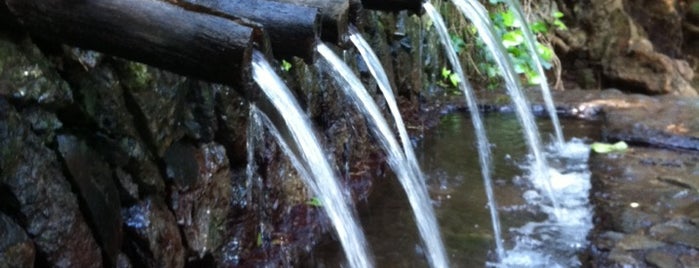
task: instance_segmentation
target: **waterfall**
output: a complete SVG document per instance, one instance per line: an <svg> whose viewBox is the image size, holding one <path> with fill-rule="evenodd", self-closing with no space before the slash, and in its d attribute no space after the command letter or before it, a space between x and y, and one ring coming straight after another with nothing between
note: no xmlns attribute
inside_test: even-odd
<svg viewBox="0 0 699 268"><path fill-rule="evenodd" d="M546 75L543 68L542 62L536 47L535 39L523 14L519 1L505 0L506 3L514 13L516 17L521 23L521 29L524 35L524 41L534 62L538 74L541 79L540 84L544 101L552 123L553 124L557 147L563 146L565 141L554 103L551 94L551 92Z"/></svg>
<svg viewBox="0 0 699 268"><path fill-rule="evenodd" d="M310 119L302 111L299 105L281 79L276 74L265 58L263 54L258 51L254 51L252 68L253 78L261 89L269 104L273 106L273 111L283 119L283 124L279 123L278 128L282 128L288 131L288 138L281 135L275 135L284 149L289 152L293 163L295 158L299 160L305 168L298 171L306 184L322 203L322 207L332 223L348 260L350 266L356 268L373 266L373 260L367 252L366 241L362 230L353 214L348 201L342 191L335 173L325 156L320 143L311 129ZM291 148L295 145L296 152Z"/></svg>
<svg viewBox="0 0 699 268"><path fill-rule="evenodd" d="M432 266L438 268L449 267L437 222L422 174L419 170L414 170L418 163L407 163L405 155L401 149L385 119L382 115L378 107L361 82L352 71L329 47L321 43L316 48L321 57L318 64L321 69L332 73L336 81L362 114L366 116L371 131L387 154L388 163L396 174L406 193L414 213L414 217L423 240L429 262Z"/></svg>
<svg viewBox="0 0 699 268"><path fill-rule="evenodd" d="M492 184L491 172L492 170L491 153L488 140L472 87L466 78L451 40L444 22L441 16L429 2L424 2L423 7L427 14L433 22L454 72L458 75L460 80L459 85L464 94L469 110L476 134L480 165L490 212L496 246L496 252L498 259L502 259L504 252L503 242L501 236L501 231L500 222L497 210L497 203L495 199Z"/></svg>
<svg viewBox="0 0 699 268"><path fill-rule="evenodd" d="M543 153L543 148L540 141L539 132L534 120L530 107L522 92L520 83L512 65L499 37L495 33L487 12L483 6L478 1L472 0L453 0L453 2L466 17L472 21L478 30L478 32L498 65L501 69L501 73L506 83L506 87L514 105L517 114L523 129L524 136L529 146L530 152L534 157L530 172L530 177L532 181L539 181L543 182L544 187L554 208L554 212L558 210L558 205L551 186L548 163Z"/></svg>

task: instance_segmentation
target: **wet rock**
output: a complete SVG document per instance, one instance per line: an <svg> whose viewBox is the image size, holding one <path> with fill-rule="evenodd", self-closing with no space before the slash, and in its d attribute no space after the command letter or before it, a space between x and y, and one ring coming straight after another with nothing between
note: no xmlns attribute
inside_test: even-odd
<svg viewBox="0 0 699 268"><path fill-rule="evenodd" d="M696 226L683 219L675 219L652 227L650 230L651 235L669 243L679 244L699 249L699 228Z"/></svg>
<svg viewBox="0 0 699 268"><path fill-rule="evenodd" d="M112 174L109 167L95 151L91 150L86 142L74 136L68 135L59 135L57 139L58 147L65 165L68 169L70 176L80 195L87 209L86 215L91 222L98 239L111 263L116 263L118 253L121 247L122 231L122 220L120 216L120 203L119 194L112 178Z"/></svg>
<svg viewBox="0 0 699 268"><path fill-rule="evenodd" d="M3 240L0 240L0 267L18 267L25 268L34 267L36 253L34 244L21 227L16 224L13 220L4 214L0 213L0 236Z"/></svg>
<svg viewBox="0 0 699 268"><path fill-rule="evenodd" d="M623 238L617 245L620 249L625 250L640 250L651 249L665 246L665 243L652 239L646 236L640 235L635 235L631 234L633 235L628 235Z"/></svg>
<svg viewBox="0 0 699 268"><path fill-rule="evenodd" d="M55 137L55 131L61 128L63 124L58 118L56 114L45 110L35 106L31 106L22 111L22 117L32 129L35 134L40 137L44 145L53 141Z"/></svg>
<svg viewBox="0 0 699 268"><path fill-rule="evenodd" d="M699 153L692 151L674 151L665 149L631 146L626 152L615 154L591 154L590 164L594 194L592 200L595 206L596 231L590 234L590 238L599 254L591 254L594 263L603 264L630 264L643 266L650 264L660 267L691 267L678 264L679 256L696 251L699 241L698 228L692 222L696 209L696 203L699 198L699 192L691 188L691 181L699 179L699 175L696 171ZM624 238L609 239L609 231L621 232ZM634 264L631 259L640 262ZM638 261L645 260L648 264Z"/></svg>
<svg viewBox="0 0 699 268"><path fill-rule="evenodd" d="M645 255L645 259L648 263L657 267L662 268L680 268L679 264L675 255L670 253L658 250L654 250Z"/></svg>
<svg viewBox="0 0 699 268"><path fill-rule="evenodd" d="M132 261L138 261L132 264L137 267L145 266L148 267L174 267L172 268L184 267L185 257L186 256L181 237L175 218L162 200L155 198L149 197L136 204L127 208L123 208L121 213L124 220L124 227L127 234L127 238L125 247L129 249L125 253L129 256Z"/></svg>
<svg viewBox="0 0 699 268"><path fill-rule="evenodd" d="M18 43L14 43L0 38L0 71L0 96L5 98L24 103L37 103L43 106L52 107L63 107L72 103L73 97L69 87L61 78L51 66L50 62L44 57L36 46L26 39Z"/></svg>
<svg viewBox="0 0 699 268"><path fill-rule="evenodd" d="M177 149L177 159L190 159L194 165L193 175L188 172L173 172L175 184L170 200L178 223L181 227L189 249L197 254L198 258L202 258L207 254L217 253L225 238L227 218L230 214L231 194L231 175L225 149L220 145L212 143L202 145L196 148L182 145L178 142L172 145L188 149ZM174 168L177 163L168 162L168 169ZM194 175L193 178L177 178ZM172 147L167 152L173 152Z"/></svg>
<svg viewBox="0 0 699 268"><path fill-rule="evenodd" d="M115 65L121 82L126 90L125 95L126 104L136 121L136 126L143 131L143 135L151 150L156 156L160 157L170 145L184 135L183 121L185 116L185 99L189 88L186 78L142 64L133 62L117 62Z"/></svg>
<svg viewBox="0 0 699 268"><path fill-rule="evenodd" d="M248 102L240 95L236 91L229 87L220 87L215 97L216 101L216 112L218 123L218 130L216 134L216 141L227 147L228 156L233 166L244 166L247 161L247 155L241 152L246 152L246 138L249 110Z"/></svg>
<svg viewBox="0 0 699 268"><path fill-rule="evenodd" d="M222 86L208 83L201 82L194 80L188 80L189 88L187 98L187 105L184 106L187 110L184 120L184 124L188 136L195 140L203 142L209 142L213 141L218 125L215 106L216 102L215 98L216 92Z"/></svg>
<svg viewBox="0 0 699 268"><path fill-rule="evenodd" d="M63 111L61 115L65 122L71 126L97 130L97 133L90 133L95 141L95 150L111 164L120 168L129 175L133 182L138 185L143 193L164 192L165 188L160 172L146 143L127 104L123 86L118 75L112 66L106 63L101 54L90 51L64 48L63 54L63 70L64 76L74 89L77 105Z"/></svg>
<svg viewBox="0 0 699 268"><path fill-rule="evenodd" d="M55 154L41 143L38 137L31 132L28 127L23 124L15 110L4 100L0 99L0 171L0 184L9 189L19 205L19 212L24 220L22 226L33 239L36 245L37 249L50 265L58 267L100 267L102 263L102 257L96 242L79 209L77 199L71 191L71 187L64 175Z"/></svg>

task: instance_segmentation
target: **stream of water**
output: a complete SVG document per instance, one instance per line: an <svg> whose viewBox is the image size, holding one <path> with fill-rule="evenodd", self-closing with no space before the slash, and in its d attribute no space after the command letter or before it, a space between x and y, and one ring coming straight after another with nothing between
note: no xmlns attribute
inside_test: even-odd
<svg viewBox="0 0 699 268"><path fill-rule="evenodd" d="M551 93L547 78L543 66L541 58L536 47L536 42L531 30L523 13L521 5L519 1L509 0L505 0L506 4L508 5L515 15L517 20L519 20L521 29L524 35L524 41L534 62L535 67L540 79L540 85L544 101L553 126L557 145L562 146L565 141L564 137Z"/></svg>
<svg viewBox="0 0 699 268"><path fill-rule="evenodd" d="M457 7L476 27L480 36L500 68L502 76L505 82L508 93L512 100L517 115L524 129L523 133L529 145L533 159L529 175L530 179L542 185L553 207L558 209L558 203L552 190L548 163L543 153L543 149L538 129L535 123L531 109L521 89L521 85L518 77L502 43L501 39L496 33L486 10L481 3L475 0L452 0Z"/></svg>
<svg viewBox="0 0 699 268"><path fill-rule="evenodd" d="M406 193L413 212L415 220L424 243L426 255L432 267L439 268L449 267L434 211L426 187L424 178L421 171L414 169L419 165L415 163L409 163L389 126L378 107L361 82L347 65L327 46L321 43L316 48L320 56L318 63L320 69L332 73L333 78L355 106L367 119L370 130L387 155L387 161L389 165L396 174Z"/></svg>
<svg viewBox="0 0 699 268"><path fill-rule="evenodd" d="M318 140L312 130L309 118L302 111L298 103L284 83L267 61L262 53L254 50L252 69L253 78L259 86L270 104L274 106L276 113L283 119L282 123L273 124L288 130L289 137L277 136L283 148L287 148L295 158L300 160L305 169L298 170L306 184L321 202L323 209L332 223L341 244L349 265L354 268L373 267L372 257L367 253L367 244L362 230L359 226L346 197L341 188L337 177L328 161ZM291 148L291 143L296 144L296 153Z"/></svg>
<svg viewBox="0 0 699 268"><path fill-rule="evenodd" d="M497 204L493 191L491 174L492 170L490 146L472 87L466 78L444 21L433 5L428 2L424 2L423 7L430 18L440 37L445 53L451 64L453 70L458 76L460 80L459 86L464 94L469 111L471 116L475 134L478 151L481 176L482 174L484 188L488 202L488 205L491 217L491 224L494 230L493 234L495 238L497 258L500 259L504 256L504 247L502 243L500 222L497 210Z"/></svg>

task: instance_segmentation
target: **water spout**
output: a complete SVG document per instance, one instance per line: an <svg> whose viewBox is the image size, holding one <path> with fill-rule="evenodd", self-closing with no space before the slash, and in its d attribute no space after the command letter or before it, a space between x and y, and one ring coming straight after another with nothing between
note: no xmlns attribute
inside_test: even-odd
<svg viewBox="0 0 699 268"><path fill-rule="evenodd" d="M303 178L310 189L320 200L323 208L334 227L350 266L355 268L372 267L374 262L367 252L366 241L362 231L357 222L338 182L337 176L331 167L316 136L312 131L310 120L302 111L299 105L280 77L276 75L262 53L254 50L252 68L253 78L259 86L267 100L276 109L276 113L282 117L284 122L278 127L288 129L289 143L282 138L279 144L287 144L282 148L290 148L291 143L296 145L297 150L290 155L297 154L297 158L302 160L305 170L299 170L301 174L308 173L312 174L307 178Z"/></svg>
<svg viewBox="0 0 699 268"><path fill-rule="evenodd" d="M506 3L514 13L516 17L521 23L521 29L524 34L524 41L535 64L536 70L541 80L540 82L543 98L553 126L556 140L556 145L559 149L563 146L565 141L556 111L551 92L546 75L544 71L540 56L535 45L535 39L529 26L524 17L519 1L505 0Z"/></svg>
<svg viewBox="0 0 699 268"><path fill-rule="evenodd" d="M532 181L542 181L545 189L554 209L556 217L559 206L551 186L548 163L543 152L538 129L536 125L529 105L522 92L520 83L512 64L502 45L500 38L496 34L493 26L489 18L486 10L480 2L473 0L453 0L453 2L462 13L475 24L479 34L483 40L498 65L501 69L501 73L506 83L506 87L514 105L517 116L522 126L524 135L529 147L530 152L533 156L533 161L530 172L530 177Z"/></svg>
<svg viewBox="0 0 699 268"><path fill-rule="evenodd" d="M468 106L477 140L477 144L479 155L479 160L490 212L496 246L496 252L498 259L502 259L504 255L504 248L501 236L501 231L500 222L497 210L497 204L494 195L492 184L491 172L492 170L491 153L488 140L472 87L466 78L453 45L446 26L441 16L437 11L432 4L426 1L423 5L427 15L431 18L435 27L436 28L445 51L454 71L459 77L460 81L459 86L463 92Z"/></svg>
<svg viewBox="0 0 699 268"><path fill-rule="evenodd" d="M415 219L426 249L427 257L432 267L440 268L449 267L437 222L426 187L424 179L420 171L414 169L418 164L408 164L406 158L387 123L383 117L378 107L361 82L347 65L328 47L321 43L316 48L320 55L318 64L322 68L332 73L336 81L356 106L365 116L375 137L386 151L388 163L396 174L407 195L410 204L413 209Z"/></svg>

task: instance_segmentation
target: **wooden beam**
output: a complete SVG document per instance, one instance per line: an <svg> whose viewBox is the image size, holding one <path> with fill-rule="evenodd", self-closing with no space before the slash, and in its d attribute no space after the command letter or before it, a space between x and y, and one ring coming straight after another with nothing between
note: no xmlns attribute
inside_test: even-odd
<svg viewBox="0 0 699 268"><path fill-rule="evenodd" d="M242 24L251 21L264 27L265 33L269 36L273 53L278 58L293 56L298 56L309 62L313 61L315 44L320 36L321 18L317 8L263 0L166 0L190 10L238 20Z"/></svg>
<svg viewBox="0 0 699 268"><path fill-rule="evenodd" d="M321 14L322 24L321 38L325 41L337 44L342 44L346 42L343 40L346 36L349 22L350 7L349 0L273 0L275 1L317 8Z"/></svg>
<svg viewBox="0 0 699 268"><path fill-rule="evenodd" d="M224 18L189 11L166 2L154 0L6 0L9 9L32 34L37 37L95 50L167 69L180 74L187 75L213 82L221 83L247 89L250 80L250 72L252 49L255 42L264 42L262 30L244 26Z"/></svg>
<svg viewBox="0 0 699 268"><path fill-rule="evenodd" d="M418 14L422 14L422 4L425 0L362 0L363 8L369 9L387 11L396 11L407 10Z"/></svg>

